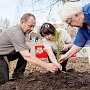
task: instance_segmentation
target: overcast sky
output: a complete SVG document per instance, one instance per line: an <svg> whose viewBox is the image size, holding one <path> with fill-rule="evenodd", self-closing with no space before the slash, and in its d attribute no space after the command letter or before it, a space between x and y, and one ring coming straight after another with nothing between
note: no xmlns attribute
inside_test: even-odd
<svg viewBox="0 0 90 90"><path fill-rule="evenodd" d="M14 20L14 17L17 5L17 0L0 0L0 18L4 18L3 19L7 17L10 21L12 21ZM11 22L11 23L12 23L13 22Z"/></svg>
<svg viewBox="0 0 90 90"><path fill-rule="evenodd" d="M52 22L52 21L54 22L58 21L56 22L60 22L60 15L59 11L60 13L60 9L59 5L60 7L60 2L55 5L52 7L51 7L52 9L50 14L49 16L49 11L51 11L47 8L50 8L50 4L51 4L53 0L41 0L40 3L36 2L32 2L36 0L0 0L0 18L5 18L7 17L10 21L10 23L15 24L18 20L18 23L20 18L24 13L28 12L32 13L36 16L37 24L44 22L46 22L48 20ZM19 3L21 2L22 4ZM22 6L24 7L21 7Z"/></svg>
<svg viewBox="0 0 90 90"><path fill-rule="evenodd" d="M58 5L59 3L53 7L52 6L52 10L50 16L48 16L49 11L48 8L45 10L37 11L40 9L45 8L49 6L50 2L46 2L51 0L40 0L43 2L39 3L34 4L36 3L32 3L32 0L21 0L22 1L26 1L22 4L23 6L21 9L20 6L21 8L20 4L20 0L4 0L0 0L0 18L6 18L7 17L10 21L10 23L15 24L14 22L19 21L20 16L24 13L26 12L30 12L34 14L36 17L37 21L46 21L48 19L52 21L52 20L56 22L57 20L57 22L60 21L59 13L60 11L60 6L58 9Z"/></svg>

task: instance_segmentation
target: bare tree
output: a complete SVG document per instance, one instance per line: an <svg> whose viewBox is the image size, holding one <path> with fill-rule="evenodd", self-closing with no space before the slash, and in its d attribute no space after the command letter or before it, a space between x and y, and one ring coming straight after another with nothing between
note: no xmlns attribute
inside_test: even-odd
<svg viewBox="0 0 90 90"><path fill-rule="evenodd" d="M41 18L45 18L48 22L49 20L53 21L57 21L59 16L60 16L60 9L63 4L68 1L74 2L81 1L83 3L88 2L86 1L90 1L90 0L18 0L19 3L17 7L17 11L15 17L16 15L16 21L18 19L23 12L28 12L26 11L32 12L36 15L37 19L38 17Z"/></svg>
<svg viewBox="0 0 90 90"><path fill-rule="evenodd" d="M8 28L10 25L10 23L8 19L6 18L4 21L4 28Z"/></svg>
<svg viewBox="0 0 90 90"><path fill-rule="evenodd" d="M0 19L0 27L3 28L8 28L10 25L10 23L8 19L6 17L5 19L1 18Z"/></svg>

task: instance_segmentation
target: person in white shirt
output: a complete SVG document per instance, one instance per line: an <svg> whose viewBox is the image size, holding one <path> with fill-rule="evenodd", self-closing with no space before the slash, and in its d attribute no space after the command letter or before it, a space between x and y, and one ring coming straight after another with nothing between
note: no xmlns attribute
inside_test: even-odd
<svg viewBox="0 0 90 90"><path fill-rule="evenodd" d="M57 31L53 25L49 23L45 23L41 26L40 31L40 33L43 38L43 44L47 53L49 58L49 62L51 62L59 67L60 71L61 70L61 66L62 66L62 71L66 71L66 66L68 59L61 63L61 65L58 63L57 56L57 44L58 43L54 42L55 35ZM60 34L58 38L59 43L62 47L61 48L61 54L65 54L69 49L72 45L72 41L70 36L67 31L63 29L64 30L59 30Z"/></svg>

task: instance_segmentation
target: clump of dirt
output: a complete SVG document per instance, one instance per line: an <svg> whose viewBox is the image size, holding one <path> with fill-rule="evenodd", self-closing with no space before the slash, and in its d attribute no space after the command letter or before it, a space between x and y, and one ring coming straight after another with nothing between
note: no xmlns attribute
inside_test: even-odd
<svg viewBox="0 0 90 90"><path fill-rule="evenodd" d="M25 77L22 79L17 80L12 82L8 82L1 86L0 85L0 90L78 90L76 89L81 90L90 90L90 73L86 72L81 73L74 71L68 71L67 73L59 72L54 73L54 74L49 72L45 73L35 72L28 75L30 76L26 77Z"/></svg>
<svg viewBox="0 0 90 90"><path fill-rule="evenodd" d="M76 61L72 61L72 63L70 60L68 67L69 67L66 73L65 72L61 72L59 71L54 73L46 72L42 73L44 72L41 73L40 71L35 71L31 73L28 74L30 75L23 77L23 79L19 79L15 81L10 81L0 86L0 90L90 90L90 70L89 72L87 68L90 66L88 66L88 62L81 60L77 61L79 60ZM78 67L80 67L82 68L81 70L82 70L80 73L80 68L79 69L79 70L78 72L76 68ZM73 65L72 66L73 69L70 69L69 65ZM74 67L75 64L75 69ZM86 69L85 67L86 64Z"/></svg>

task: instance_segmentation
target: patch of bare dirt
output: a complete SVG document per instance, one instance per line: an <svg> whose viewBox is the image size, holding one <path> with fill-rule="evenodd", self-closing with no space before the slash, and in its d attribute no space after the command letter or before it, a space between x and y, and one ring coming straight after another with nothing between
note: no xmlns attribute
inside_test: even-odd
<svg viewBox="0 0 90 90"><path fill-rule="evenodd" d="M87 59L79 58L76 60L70 60L68 63L67 67L67 71L66 73L60 72L53 73L47 72L43 72L43 71L41 72L38 70L35 71L34 69L34 72L29 72L28 76L23 77L23 79L19 79L15 81L10 81L0 86L0 90L90 90L90 72L89 67L90 67ZM28 69L27 67L26 74L28 70Z"/></svg>

